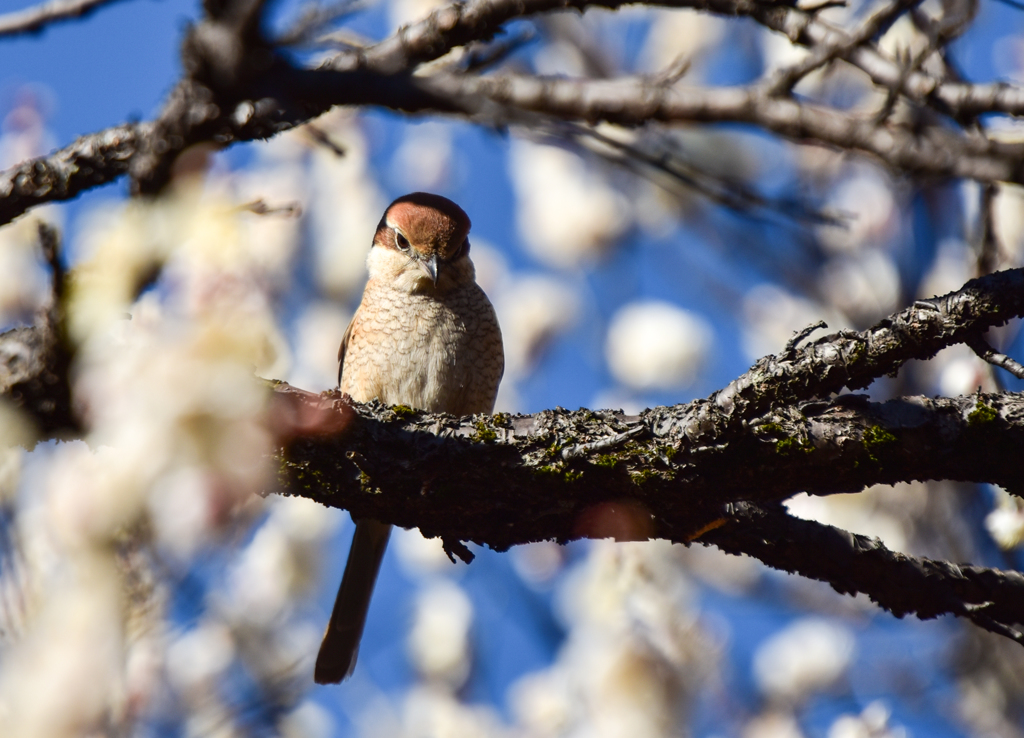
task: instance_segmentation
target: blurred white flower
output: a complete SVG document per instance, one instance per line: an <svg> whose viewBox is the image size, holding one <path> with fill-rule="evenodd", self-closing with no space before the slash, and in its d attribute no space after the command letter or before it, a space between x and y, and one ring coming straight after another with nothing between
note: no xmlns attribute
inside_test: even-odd
<svg viewBox="0 0 1024 738"><path fill-rule="evenodd" d="M827 204L827 209L849 216L849 220L843 225L824 225L819 227L818 235L822 245L834 253L855 252L867 247L885 246L895 235L898 227L898 205L889 179L881 172L873 168L860 167L835 187Z"/></svg>
<svg viewBox="0 0 1024 738"><path fill-rule="evenodd" d="M29 323L49 295L49 278L38 249L38 226L40 219L34 214L19 219L0 229L0 331L12 323Z"/></svg>
<svg viewBox="0 0 1024 738"><path fill-rule="evenodd" d="M485 239L471 233L471 256L475 269L477 282L493 302L498 294L507 287L508 283L512 280L512 269L507 260L500 250Z"/></svg>
<svg viewBox="0 0 1024 738"><path fill-rule="evenodd" d="M821 279L821 294L827 297L831 304L856 323L870 323L894 311L898 306L901 285L899 273L895 263L889 255L881 251L872 249L857 254L830 260L825 265Z"/></svg>
<svg viewBox="0 0 1024 738"><path fill-rule="evenodd" d="M753 673L760 690L770 698L787 702L799 702L813 693L828 689L843 677L853 658L855 651L855 639L849 629L836 623L815 617L808 617L796 621L763 642L756 651L753 661Z"/></svg>
<svg viewBox="0 0 1024 738"><path fill-rule="evenodd" d="M937 254L928 271L922 279L918 291L918 297L925 299L942 295L961 288L966 281L972 276L968 261L969 251L967 246L961 239L944 239L938 246Z"/></svg>
<svg viewBox="0 0 1024 738"><path fill-rule="evenodd" d="M444 549L440 538L425 538L418 529L408 529L396 528L392 535L392 543L400 564L405 572L411 577L442 573L454 573L457 565L452 563Z"/></svg>
<svg viewBox="0 0 1024 738"><path fill-rule="evenodd" d="M110 558L86 549L63 559L55 581L48 582L47 598L24 639L5 652L0 673L0 734L7 738L71 738L98 733L111 726L123 712L123 641L120 581Z"/></svg>
<svg viewBox="0 0 1024 738"><path fill-rule="evenodd" d="M992 486L995 497L995 505L985 518L985 527L1002 550L1009 550L1019 547L1024 541L1024 502L1019 497L1011 495L999 486Z"/></svg>
<svg viewBox="0 0 1024 738"><path fill-rule="evenodd" d="M309 148L301 138L301 128L275 137L257 147L259 157L257 165L231 175L229 182L234 200L243 205L260 202L271 210L264 214L244 211L239 216L240 225L245 231L244 239L247 261L257 267L268 284L276 290L284 288L290 278L288 264L298 246L302 231L304 211L308 208L309 192L309 178L306 168L306 156Z"/></svg>
<svg viewBox="0 0 1024 738"><path fill-rule="evenodd" d="M543 737L571 734L572 721L582 718L576 712L579 708L571 694L571 688L565 669L553 669L529 674L521 678L510 688L508 697L511 709L519 724L532 735Z"/></svg>
<svg viewBox="0 0 1024 738"><path fill-rule="evenodd" d="M743 302L743 345L749 360L753 361L768 354L781 352L786 344L796 332L822 319L828 323L828 330L833 331L849 327L849 323L833 311L806 299L792 294L773 284L759 284L745 295Z"/></svg>
<svg viewBox="0 0 1024 738"><path fill-rule="evenodd" d="M323 543L334 531L342 518L340 511L330 509L310 500L296 497L274 498L269 505L269 515L231 567L228 579L227 600L224 605L235 621L264 628L280 623L290 611L295 601L317 584Z"/></svg>
<svg viewBox="0 0 1024 738"><path fill-rule="evenodd" d="M1016 33L1010 33L995 40L991 45L991 55L992 63L999 77L1007 82L1015 82L1020 83L1024 82L1024 40Z"/></svg>
<svg viewBox="0 0 1024 738"><path fill-rule="evenodd" d="M793 714L787 711L779 711L771 710L752 719L744 726L742 738L803 738L803 734Z"/></svg>
<svg viewBox="0 0 1024 738"><path fill-rule="evenodd" d="M391 163L392 177L403 191L435 191L445 188L451 177L453 150L450 126L434 122L428 122L415 126L409 126L402 142L394 152Z"/></svg>
<svg viewBox="0 0 1024 738"><path fill-rule="evenodd" d="M434 10L447 5L446 0L392 0L388 4L388 14L391 27L396 28L413 23L426 17Z"/></svg>
<svg viewBox="0 0 1024 738"><path fill-rule="evenodd" d="M811 520L862 535L879 538L890 549L896 551L906 551L907 535L903 521L883 510L878 509L877 491L892 489L886 486L879 485L868 489L857 495L832 495L824 497L800 493L786 500L784 505L792 516L806 520ZM901 485L910 493L911 484Z"/></svg>
<svg viewBox="0 0 1024 738"><path fill-rule="evenodd" d="M338 350L351 317L351 312L332 302L314 300L310 302L294 323L294 365L286 380L295 386L316 390L336 387L338 380Z"/></svg>
<svg viewBox="0 0 1024 738"><path fill-rule="evenodd" d="M14 92L10 109L4 117L0 139L0 169L6 169L32 158L43 155L57 148L57 141L46 125L46 120L52 112L55 104L55 95L47 86L36 83L21 85Z"/></svg>
<svg viewBox="0 0 1024 738"><path fill-rule="evenodd" d="M867 705L859 715L841 715L829 728L826 738L907 738L907 730L901 726L889 726L890 711L883 702L876 700Z"/></svg>
<svg viewBox="0 0 1024 738"><path fill-rule="evenodd" d="M366 142L358 123L343 112L336 111L318 119L318 127L345 148L345 155L341 157L321 146L312 149L309 177L311 193L309 219L315 253L316 269L315 276L321 288L335 298L348 298L366 279L365 261L379 220L386 204L371 172Z"/></svg>
<svg viewBox="0 0 1024 738"><path fill-rule="evenodd" d="M810 54L809 50L792 42L786 35L764 28L760 34L764 64L764 74L768 74L801 62ZM821 71L817 69L817 74L811 73L815 76L820 76Z"/></svg>
<svg viewBox="0 0 1024 738"><path fill-rule="evenodd" d="M605 351L610 370L617 380L636 390L666 389L684 387L692 383L705 364L713 336L712 328L702 317L666 302L649 301L630 303L619 309L612 318L608 332Z"/></svg>
<svg viewBox="0 0 1024 738"><path fill-rule="evenodd" d="M151 480L153 470L134 464L117 449L107 446L100 447L95 452L83 441L63 443L54 457L48 482L47 497L48 529L62 547L73 550L96 545L107 545L122 528L132 525L143 509L144 498L140 493L141 487Z"/></svg>
<svg viewBox="0 0 1024 738"><path fill-rule="evenodd" d="M148 509L153 526L156 543L180 561L188 561L216 532L218 517L218 507L216 481L207 471L196 467L175 468L160 476L154 483L148 499Z"/></svg>
<svg viewBox="0 0 1024 738"><path fill-rule="evenodd" d="M515 379L529 372L548 344L562 332L572 326L579 311L579 299L574 288L563 280L541 275L531 275L507 280L502 289L493 296L496 311L501 327L505 353L507 377Z"/></svg>
<svg viewBox="0 0 1024 738"><path fill-rule="evenodd" d="M622 543L596 541L587 560L569 575L557 594L557 603L569 633L553 667L522 678L511 690L510 701L518 722L540 736L583 735L637 738L678 735L684 704L698 683L707 676L700 655L706 647L688 604L690 592L671 545L666 542Z"/></svg>
<svg viewBox="0 0 1024 738"><path fill-rule="evenodd" d="M1024 187L1004 183L1000 183L995 200L993 220L994 229L997 239L1004 253L1004 266L1020 264L1024 252Z"/></svg>
<svg viewBox="0 0 1024 738"><path fill-rule="evenodd" d="M552 541L541 541L514 547L509 553L514 569L521 579L530 586L536 588L542 588L550 582L561 571L565 561L565 554L564 547Z"/></svg>
<svg viewBox="0 0 1024 738"><path fill-rule="evenodd" d="M533 61L535 72L539 75L550 76L563 75L561 76L579 77L586 76L586 62L580 50L577 46L566 41L556 40L546 44L534 55Z"/></svg>
<svg viewBox="0 0 1024 738"><path fill-rule="evenodd" d="M656 10L651 13L650 31L642 48L644 57L642 65L645 70L656 73L665 70L682 58L692 63L695 67L687 73L690 80L699 81L703 69L702 58L709 51L714 49L727 31L728 25L724 18L690 9Z"/></svg>
<svg viewBox="0 0 1024 738"><path fill-rule="evenodd" d="M630 227L630 208L622 195L608 184L577 155L556 147L515 140L511 147L509 168L518 201L517 216L518 229L525 245L536 258L545 264L558 267L576 266L600 255Z"/></svg>
<svg viewBox="0 0 1024 738"><path fill-rule="evenodd" d="M912 59L919 55L930 43L928 36L918 28L910 17L904 15L899 18L879 40L878 45L881 51L891 58L905 58Z"/></svg>
<svg viewBox="0 0 1024 738"><path fill-rule="evenodd" d="M438 580L417 594L412 627L409 633L407 643L411 658L419 673L428 680L438 680L454 688L460 687L469 674L470 658L469 633L473 618L473 607L467 595L459 586L447 580Z"/></svg>
<svg viewBox="0 0 1024 738"><path fill-rule="evenodd" d="M335 722L331 713L325 708L310 700L304 700L294 709L283 717L278 725L282 738L330 738L335 735Z"/></svg>
<svg viewBox="0 0 1024 738"><path fill-rule="evenodd" d="M402 738L464 738L469 735L478 738L511 738L513 734L502 727L499 717L493 709L485 706L473 706L462 704L450 690L434 685L414 687L408 692L402 705L401 726L398 735ZM372 735L387 734L375 730ZM393 728L389 733L395 735Z"/></svg>
<svg viewBox="0 0 1024 738"><path fill-rule="evenodd" d="M954 397L971 394L983 387L988 388L990 374L986 364L968 349L948 357L936 357L939 364L939 372L937 382L939 391L943 396Z"/></svg>
<svg viewBox="0 0 1024 738"><path fill-rule="evenodd" d="M175 687L183 691L198 690L201 694L213 688L214 682L231 664L235 657L235 644L231 632L222 622L202 622L194 628L174 639L168 648L166 666L170 680Z"/></svg>

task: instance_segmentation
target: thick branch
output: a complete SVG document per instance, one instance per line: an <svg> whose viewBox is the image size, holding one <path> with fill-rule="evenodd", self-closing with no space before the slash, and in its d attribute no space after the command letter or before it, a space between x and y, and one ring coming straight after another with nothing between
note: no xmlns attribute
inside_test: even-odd
<svg viewBox="0 0 1024 738"><path fill-rule="evenodd" d="M356 518L369 517L442 537L447 550L469 556L464 540L498 549L550 538L561 542L582 537L712 543L729 552L749 554L774 567L827 582L844 594L862 592L899 617L911 612L923 618L949 613L970 618L981 626L1018 640L1013 624L1024 623L1024 579L1019 574L917 559L890 552L878 542L772 511L780 501L803 489L818 494L856 491L869 484L919 479L981 479L1024 490L1017 452L1024 441L1024 396L1010 393L951 399L907 398L877 405L858 395L785 408L698 445L677 433L672 419L689 413L688 406L654 409L634 417L608 411L546 411L537 415L455 418L372 404L354 406L336 392L314 395L283 385L276 386L277 422L288 438L280 460L283 491L349 510Z"/></svg>
<svg viewBox="0 0 1024 738"><path fill-rule="evenodd" d="M0 224L9 222L32 207L43 203L72 199L90 188L110 182L127 173L132 156L136 153L140 141L148 132L148 127L128 124L80 138L76 142L53 154L24 162L0 174Z"/></svg>
<svg viewBox="0 0 1024 738"><path fill-rule="evenodd" d="M281 384L277 390L282 422L292 435L281 461L288 490L355 514L422 530L452 540L469 540L501 550L517 544L546 539L563 541L588 535L580 526L595 507L626 501L646 513L645 534L684 543L733 502L775 503L802 491L822 495L859 491L872 484L937 479L989 482L1024 490L1024 475L1015 450L1024 446L1024 395L1009 393L942 399L915 397L875 404L857 394L776 409L742 426L706 429L698 439L686 435L702 403L648 410L638 417L607 411L545 411L534 416L456 418L389 409L379 405L352 406L335 392L317 396Z"/></svg>

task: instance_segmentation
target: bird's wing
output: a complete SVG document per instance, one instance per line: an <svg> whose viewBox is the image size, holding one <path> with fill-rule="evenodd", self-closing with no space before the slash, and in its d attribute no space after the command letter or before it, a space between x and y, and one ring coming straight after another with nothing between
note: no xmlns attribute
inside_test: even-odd
<svg viewBox="0 0 1024 738"><path fill-rule="evenodd" d="M356 316L353 316L345 332L338 351L338 387L340 388L345 356L347 348L356 320Z"/></svg>

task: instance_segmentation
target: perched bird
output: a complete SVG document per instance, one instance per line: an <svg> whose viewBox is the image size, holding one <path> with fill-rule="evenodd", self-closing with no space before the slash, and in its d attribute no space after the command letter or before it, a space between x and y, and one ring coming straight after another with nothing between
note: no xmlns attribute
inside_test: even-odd
<svg viewBox="0 0 1024 738"><path fill-rule="evenodd" d="M470 218L457 204L436 194L414 193L397 199L387 208L377 228L367 261L369 278L359 306L343 338L339 353L339 385L342 392L361 402L377 399L383 403L457 415L491 413L504 367L501 333L492 305L475 280L475 269L469 257ZM336 684L352 673L375 582L392 527L369 518L357 522L346 568L316 662L315 682Z"/></svg>

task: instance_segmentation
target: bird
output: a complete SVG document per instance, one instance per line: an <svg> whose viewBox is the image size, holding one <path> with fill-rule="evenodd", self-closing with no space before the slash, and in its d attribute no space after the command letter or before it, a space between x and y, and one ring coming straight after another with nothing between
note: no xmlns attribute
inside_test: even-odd
<svg viewBox="0 0 1024 738"><path fill-rule="evenodd" d="M464 415L492 412L505 365L500 328L493 306L475 279L475 269L470 257L470 218L455 202L435 194L416 192L398 198L387 207L377 227L367 259L369 277L359 305L345 333L339 351L339 390L357 402L377 401L426 411ZM317 684L339 683L353 673L370 601L392 526L370 518L357 521L344 574L316 661L314 677Z"/></svg>

